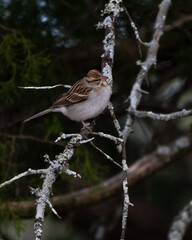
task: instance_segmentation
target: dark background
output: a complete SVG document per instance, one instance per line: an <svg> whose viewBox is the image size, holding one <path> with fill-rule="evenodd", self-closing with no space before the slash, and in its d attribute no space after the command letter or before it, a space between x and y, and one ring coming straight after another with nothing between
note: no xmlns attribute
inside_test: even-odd
<svg viewBox="0 0 192 240"><path fill-rule="evenodd" d="M0 181L2 182L29 168L39 169L47 166L43 158L43 154L49 154L52 159L63 150L63 146L57 146L53 144L60 132L70 133L79 132L80 124L69 120L58 113L48 115L23 124L23 120L29 116L50 106L55 99L66 90L62 88L48 90L23 90L17 86L47 86L57 84L72 84L83 76L91 69L95 68L100 70L102 50L103 30L96 31L95 24L102 19L99 12L107 1L75 0L71 1L63 0L54 1L44 0L40 1L28 0L0 0L0 173ZM192 105L192 87L191 83L192 71L192 0L174 0L167 16L165 32L161 40L157 60L157 65L150 70L147 81L143 84L143 89L151 94L143 96L139 109L165 113L175 112L184 108L190 109ZM145 179L129 188L130 199L134 206L129 208L127 233L129 240L165 240L172 219L185 204L190 200L192 195L191 183L191 154L188 154ZM63 220L54 220L57 222L62 221L71 231L70 239L89 239L119 239L121 228L122 192L119 192L96 205L88 206L81 209L69 210L62 214ZM112 99L117 117L123 126L125 120L127 100L139 69L136 62L140 57L138 49L138 45L126 14L122 13L116 23L116 42L113 75L114 82ZM136 120L134 126L134 133L128 141L127 148L129 165L161 144L167 144L176 138L191 131L191 117L170 122L157 122L150 120ZM83 178L77 181L69 177L63 176L58 179L54 186L54 195L60 195L94 185L118 173L119 169L101 155L89 145L83 145L77 151L70 164L70 168L81 174ZM131 0L124 3L138 28L142 40L147 42L151 40L154 21L157 14L159 1L149 1ZM1 190L0 203L23 200L33 200L29 190L29 186L41 186L42 180L37 176L20 180ZM107 110L97 118L96 130L116 134L109 114ZM102 139L98 139L95 143L118 162L121 158L117 153L114 145ZM17 222L20 216L15 215L9 210L0 214L2 224L10 220ZM184 240L192 240L192 233L189 229ZM95 238L100 230L105 232L104 238ZM146 47L141 47L143 56L141 61L145 59ZM18 231L21 224L16 224Z"/></svg>

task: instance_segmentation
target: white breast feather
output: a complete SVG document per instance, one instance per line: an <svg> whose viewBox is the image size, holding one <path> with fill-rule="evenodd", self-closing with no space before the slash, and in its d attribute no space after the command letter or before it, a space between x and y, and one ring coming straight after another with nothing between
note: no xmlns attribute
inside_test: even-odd
<svg viewBox="0 0 192 240"><path fill-rule="evenodd" d="M63 111L62 112L68 117L72 120L77 121L84 121L88 119L93 118L97 116L101 113L102 113L105 108L106 108L109 101L109 99L111 95L111 88L108 84L106 87L102 87L102 90L98 91L92 90L89 94L89 96L87 100L83 102L77 103L79 104L74 104L69 107Z"/></svg>

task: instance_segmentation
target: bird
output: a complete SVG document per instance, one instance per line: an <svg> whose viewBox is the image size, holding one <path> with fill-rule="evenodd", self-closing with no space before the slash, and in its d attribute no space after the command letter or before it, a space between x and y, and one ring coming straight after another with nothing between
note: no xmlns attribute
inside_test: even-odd
<svg viewBox="0 0 192 240"><path fill-rule="evenodd" d="M78 122L82 122L83 126L86 126L85 121L91 119L95 118L104 111L108 104L112 91L111 86L107 80L108 78L102 75L101 72L95 69L91 69L87 74L87 75L75 83L68 91L64 93L58 98L53 102L52 106L45 110L30 117L23 121L26 122L52 112L60 112L71 120Z"/></svg>

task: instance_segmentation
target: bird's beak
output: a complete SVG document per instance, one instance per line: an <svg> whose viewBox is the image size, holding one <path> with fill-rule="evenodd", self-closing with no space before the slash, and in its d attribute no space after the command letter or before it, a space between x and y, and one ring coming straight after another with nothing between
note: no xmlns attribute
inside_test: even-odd
<svg viewBox="0 0 192 240"><path fill-rule="evenodd" d="M107 80L108 78L104 76L102 76L101 81L102 79L102 84L103 86L107 86Z"/></svg>
<svg viewBox="0 0 192 240"><path fill-rule="evenodd" d="M106 81L107 79L107 77L103 76L102 77L102 81Z"/></svg>

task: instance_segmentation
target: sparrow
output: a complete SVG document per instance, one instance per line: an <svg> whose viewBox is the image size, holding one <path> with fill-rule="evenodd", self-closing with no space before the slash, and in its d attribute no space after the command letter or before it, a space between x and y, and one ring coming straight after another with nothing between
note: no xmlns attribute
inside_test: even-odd
<svg viewBox="0 0 192 240"><path fill-rule="evenodd" d="M73 121L82 122L85 127L84 121L94 118L101 114L107 106L112 92L111 86L107 83L107 77L103 76L98 70L93 69L88 72L87 75L75 83L68 91L63 94L53 103L51 107L28 118L23 122L26 122L46 114L52 112L60 112L66 116Z"/></svg>

